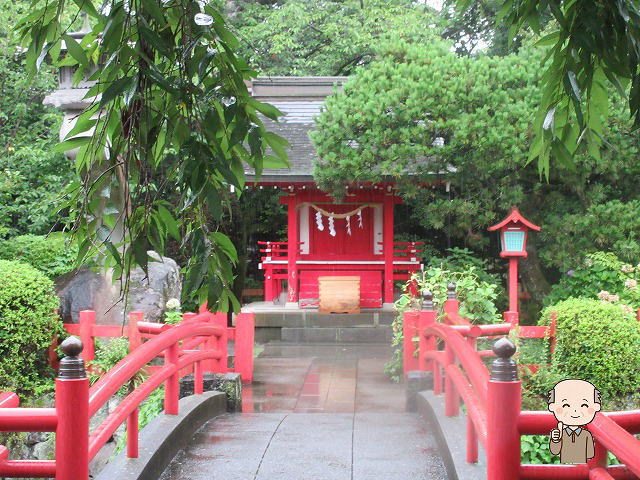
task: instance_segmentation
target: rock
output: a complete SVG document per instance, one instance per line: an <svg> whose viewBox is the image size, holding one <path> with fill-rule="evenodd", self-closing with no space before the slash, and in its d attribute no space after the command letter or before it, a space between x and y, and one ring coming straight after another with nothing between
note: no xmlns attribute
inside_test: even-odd
<svg viewBox="0 0 640 480"><path fill-rule="evenodd" d="M242 408L242 385L239 373L229 373L223 374L213 373L205 373L203 376L203 390L206 392L215 390L220 391L225 393L227 397L227 410L230 412L240 412ZM194 394L194 379L192 373L180 379L180 390L179 394L180 398Z"/></svg>
<svg viewBox="0 0 640 480"><path fill-rule="evenodd" d="M150 251L149 256L157 261L149 261L148 278L140 267L131 271L128 296L126 304L120 298L120 287L118 282L113 283L109 273L95 272L87 268L82 268L77 271L59 277L56 281L56 290L61 302L60 313L65 323L78 323L79 312L83 310L96 310L98 324L115 325L127 324L128 313L135 310L144 311L146 321L162 321L166 302L171 298L180 298L182 286L180 268L174 260Z"/></svg>
<svg viewBox="0 0 640 480"><path fill-rule="evenodd" d="M148 252L149 256L156 260L148 263L148 279L141 269L137 268L131 274L126 312L137 310L144 312L146 321L160 321L163 317L166 302L172 298L180 299L182 284L180 268L173 259L166 257L161 257L155 252Z"/></svg>
<svg viewBox="0 0 640 480"><path fill-rule="evenodd" d="M33 448L33 457L37 460L50 460L55 458L55 436L53 433L49 433L47 438L45 441L35 444Z"/></svg>
<svg viewBox="0 0 640 480"><path fill-rule="evenodd" d="M26 438L25 443L26 445L31 446L46 441L49 435L49 432L28 432Z"/></svg>

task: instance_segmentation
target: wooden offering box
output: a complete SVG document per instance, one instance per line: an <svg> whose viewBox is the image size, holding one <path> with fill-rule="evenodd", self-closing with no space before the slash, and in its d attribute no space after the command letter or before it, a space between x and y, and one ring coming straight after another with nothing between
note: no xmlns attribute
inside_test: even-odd
<svg viewBox="0 0 640 480"><path fill-rule="evenodd" d="M319 313L360 313L360 276L318 276L319 284Z"/></svg>

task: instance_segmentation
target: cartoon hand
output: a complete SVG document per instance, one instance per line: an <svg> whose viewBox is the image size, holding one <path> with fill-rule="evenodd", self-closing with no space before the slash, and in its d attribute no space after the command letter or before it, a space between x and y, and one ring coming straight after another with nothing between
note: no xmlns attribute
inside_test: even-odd
<svg viewBox="0 0 640 480"><path fill-rule="evenodd" d="M558 426L558 428L551 431L551 438L553 442L557 442L561 440L560 439L562 434L563 427L563 423L559 421Z"/></svg>

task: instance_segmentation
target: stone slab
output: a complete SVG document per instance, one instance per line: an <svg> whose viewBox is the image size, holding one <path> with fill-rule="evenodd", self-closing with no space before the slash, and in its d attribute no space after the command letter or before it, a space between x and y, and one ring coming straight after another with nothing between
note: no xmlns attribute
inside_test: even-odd
<svg viewBox="0 0 640 480"><path fill-rule="evenodd" d="M432 391L427 390L418 393L416 397L416 403L418 411L427 426L434 434L448 474L449 480L483 480L487 479L486 464L486 458L481 445L478 446L478 462L474 464L466 463L466 417L462 415L454 417L447 417L444 413L444 396L435 396Z"/></svg>
<svg viewBox="0 0 640 480"><path fill-rule="evenodd" d="M307 328L295 327L291 328L287 327L281 329L281 338L283 342L302 343L344 343L389 344L391 340L392 334L390 327L383 326L377 327L370 326L371 327L323 327Z"/></svg>
<svg viewBox="0 0 640 480"><path fill-rule="evenodd" d="M190 442L195 431L212 418L226 412L227 402L225 393L214 391L182 398L179 403L179 415L168 415L162 414L155 418L139 433L139 458L133 459L126 458L126 449L104 467L94 480L146 480L158 478L170 463L176 454Z"/></svg>

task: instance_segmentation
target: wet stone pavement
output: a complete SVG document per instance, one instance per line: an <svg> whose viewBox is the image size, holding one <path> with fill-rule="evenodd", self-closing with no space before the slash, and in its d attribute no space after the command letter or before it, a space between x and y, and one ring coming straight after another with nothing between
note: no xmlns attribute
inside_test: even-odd
<svg viewBox="0 0 640 480"><path fill-rule="evenodd" d="M256 361L253 386L243 388L243 413L221 415L207 423L195 435L190 445L176 456L160 480L188 480L213 479L236 480L439 480L447 477L433 437L415 415L404 411L404 386L392 383L383 374L384 363L390 356L390 350L384 346L361 345L287 346L269 345Z"/></svg>

